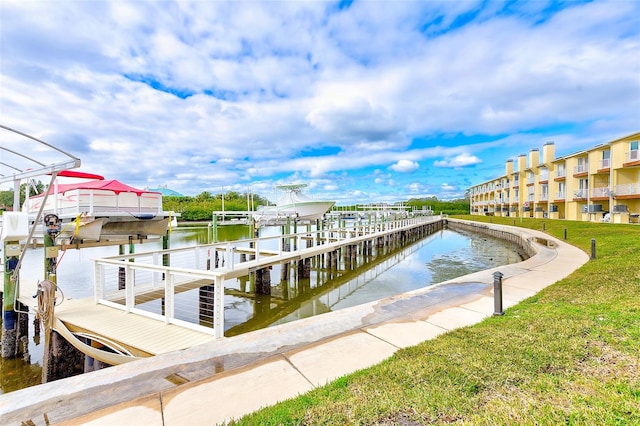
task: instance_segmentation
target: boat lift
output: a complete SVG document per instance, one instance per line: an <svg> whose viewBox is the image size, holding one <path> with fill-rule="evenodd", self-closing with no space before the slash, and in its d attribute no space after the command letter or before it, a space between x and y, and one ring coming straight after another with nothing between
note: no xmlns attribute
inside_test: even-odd
<svg viewBox="0 0 640 426"><path fill-rule="evenodd" d="M23 179L32 184L34 177L51 175L51 186L61 171L78 168L81 164L80 159L40 139L4 125L0 124L0 160L0 185L12 181L14 190L13 211L2 214L1 235L3 254L2 258L4 269L2 347L1 357L6 358L13 358L19 355L19 348L18 315L25 312L17 300L20 282L19 271L27 249L26 243L33 238L36 226L29 227L30 218L27 212L20 211L20 187ZM56 218L48 216L48 224L52 225L44 237L47 241L45 252L45 279L51 279L54 284L51 304L55 299L55 283L57 255L51 236L55 233ZM43 211L41 207L34 219L34 224L40 223ZM51 330L45 330L45 347L47 347ZM27 185L25 197L29 196L30 185ZM43 314L46 308L42 307L39 314Z"/></svg>

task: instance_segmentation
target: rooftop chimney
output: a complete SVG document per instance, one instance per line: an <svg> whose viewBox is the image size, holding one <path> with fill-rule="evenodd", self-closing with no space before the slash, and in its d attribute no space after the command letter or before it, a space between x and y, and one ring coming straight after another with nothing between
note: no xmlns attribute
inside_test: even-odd
<svg viewBox="0 0 640 426"><path fill-rule="evenodd" d="M539 150L536 148L530 150L529 155L529 166L530 168L534 168L538 166L539 162Z"/></svg>
<svg viewBox="0 0 640 426"><path fill-rule="evenodd" d="M555 160L555 146L554 142L547 142L543 147L543 159L544 163L549 164Z"/></svg>
<svg viewBox="0 0 640 426"><path fill-rule="evenodd" d="M514 164L512 159L508 159L506 162L506 174L508 178L513 172L514 170Z"/></svg>
<svg viewBox="0 0 640 426"><path fill-rule="evenodd" d="M526 169L526 165L527 159L526 154L520 154L518 158L518 172L522 172Z"/></svg>

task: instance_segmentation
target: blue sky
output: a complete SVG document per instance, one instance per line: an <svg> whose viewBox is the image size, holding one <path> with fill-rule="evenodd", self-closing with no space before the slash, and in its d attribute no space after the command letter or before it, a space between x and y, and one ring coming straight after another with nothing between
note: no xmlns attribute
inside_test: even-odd
<svg viewBox="0 0 640 426"><path fill-rule="evenodd" d="M337 200L339 205L374 202L394 202L418 197L461 198L468 187L503 173L505 161L554 140L557 157L640 131L640 2L629 0L597 1L262 1L1 1L0 6L0 123L36 136L82 159L82 169L141 188L165 186L187 195L249 190L274 199L275 183L308 183L313 197ZM0 151L0 164L11 154ZM0 143L9 146L4 133L0 133Z"/></svg>

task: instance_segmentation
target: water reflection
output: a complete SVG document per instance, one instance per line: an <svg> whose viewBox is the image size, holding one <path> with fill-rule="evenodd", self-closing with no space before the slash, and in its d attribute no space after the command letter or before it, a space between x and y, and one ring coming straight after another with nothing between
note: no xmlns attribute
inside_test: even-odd
<svg viewBox="0 0 640 426"><path fill-rule="evenodd" d="M257 297L251 294L237 294L225 297L225 335L230 336L353 306L432 285L456 277L500 265L519 262L522 258L516 245L489 237L444 230L407 246L392 248L385 247L368 254L359 254L353 264L340 263L338 269L327 269L312 265L310 278L295 278L295 266L292 272L293 279L284 280L273 286L271 295ZM272 269L272 278L280 276L279 266ZM241 292L252 292L243 285L238 288ZM233 283L227 283L227 287L233 288Z"/></svg>

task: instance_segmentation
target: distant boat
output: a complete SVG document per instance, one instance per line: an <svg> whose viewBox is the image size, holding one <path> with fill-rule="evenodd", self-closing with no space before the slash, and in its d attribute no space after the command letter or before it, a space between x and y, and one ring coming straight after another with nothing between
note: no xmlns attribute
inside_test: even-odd
<svg viewBox="0 0 640 426"><path fill-rule="evenodd" d="M45 224L55 228L55 224L46 220L53 215L58 218L59 233L61 237L77 240L87 240L92 241L125 239L130 237L165 236L173 214L162 210L162 193L147 191L134 188L116 180L107 180L97 175L66 171L58 175L63 176L90 179L79 183L59 184L57 182L44 193L29 197L23 208L33 220L40 210Z"/></svg>
<svg viewBox="0 0 640 426"><path fill-rule="evenodd" d="M302 189L306 187L306 184L290 184L286 185L279 185L275 188L285 193L278 199L276 206L260 206L254 215L257 220L267 220L270 218L278 216L293 216L302 220L314 220L319 219L335 205L335 201L316 201L302 193Z"/></svg>

